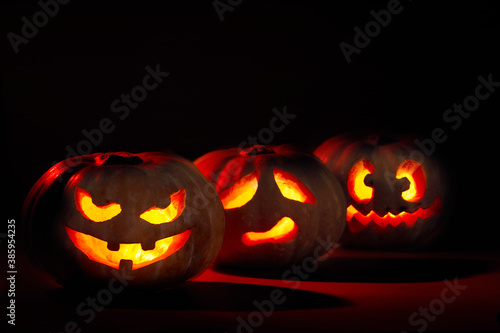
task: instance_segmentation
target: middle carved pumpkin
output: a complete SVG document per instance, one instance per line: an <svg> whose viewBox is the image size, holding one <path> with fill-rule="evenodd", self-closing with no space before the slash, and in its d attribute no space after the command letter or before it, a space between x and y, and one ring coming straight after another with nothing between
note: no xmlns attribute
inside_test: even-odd
<svg viewBox="0 0 500 333"><path fill-rule="evenodd" d="M219 265L243 267L273 267L289 265L309 257L316 258L327 252L340 237L345 227L345 199L340 184L329 170L313 155L300 152L288 146L253 146L244 150L236 148L211 152L197 159L195 163L205 176L213 182L225 209L226 217L226 230L222 248L215 263ZM330 246L319 246L326 244Z"/></svg>

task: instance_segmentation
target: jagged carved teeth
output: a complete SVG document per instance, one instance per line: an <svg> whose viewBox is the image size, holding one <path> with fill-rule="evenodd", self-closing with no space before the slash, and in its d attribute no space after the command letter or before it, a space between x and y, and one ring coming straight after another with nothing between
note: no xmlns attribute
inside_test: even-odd
<svg viewBox="0 0 500 333"><path fill-rule="evenodd" d="M420 208L412 213L406 212L402 212L396 215L389 212L382 216L372 211L365 215L360 212L351 204L347 209L347 221L350 222L354 218L363 225L366 225L372 221L380 226L385 227L388 225L396 226L403 222L404 222L411 227L419 218L424 220L435 214L439 213L441 209L441 198L439 197L435 199L435 200L433 205L427 208Z"/></svg>

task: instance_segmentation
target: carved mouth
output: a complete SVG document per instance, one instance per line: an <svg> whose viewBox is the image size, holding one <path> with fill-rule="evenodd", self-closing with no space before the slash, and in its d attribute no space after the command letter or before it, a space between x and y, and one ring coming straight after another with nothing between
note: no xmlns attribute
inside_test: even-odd
<svg viewBox="0 0 500 333"><path fill-rule="evenodd" d="M280 243L287 242L293 239L297 236L298 232L298 227L292 219L288 217L284 217L276 223L276 225L269 230L264 232L249 232L245 233L242 237L242 241L245 245L250 246L256 245L268 242L271 243Z"/></svg>
<svg viewBox="0 0 500 333"><path fill-rule="evenodd" d="M350 222L353 218L363 225L367 225L371 221L382 227L386 227L388 225L397 226L404 222L410 227L420 218L424 220L440 212L441 208L441 198L437 197L434 202L433 205L425 209L421 208L412 213L404 211L396 215L395 215L390 212L383 216L379 215L373 211L371 211L366 215L364 215L351 205L347 208L347 221Z"/></svg>
<svg viewBox="0 0 500 333"><path fill-rule="evenodd" d="M132 262L132 270L138 269L165 259L183 247L191 233L191 229L187 230L182 233L169 237L157 240L153 249L145 250L141 243L118 243L109 244L105 241L100 239L74 230L65 226L66 231L75 246L91 260L118 269L123 260Z"/></svg>

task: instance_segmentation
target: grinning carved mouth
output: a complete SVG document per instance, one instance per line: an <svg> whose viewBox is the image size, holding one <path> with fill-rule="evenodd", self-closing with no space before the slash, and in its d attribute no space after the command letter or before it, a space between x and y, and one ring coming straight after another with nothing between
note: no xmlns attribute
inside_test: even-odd
<svg viewBox="0 0 500 333"><path fill-rule="evenodd" d="M150 250L143 250L141 243L133 243L129 244L123 243L118 244L116 251L109 249L108 242L100 239L74 230L65 226L66 232L76 247L86 255L90 260L101 263L116 269L119 269L122 260L127 260L132 261L132 270L138 269L162 260L168 257L183 247L190 235L191 228L179 234L169 237L161 239L155 242L155 247Z"/></svg>
<svg viewBox="0 0 500 333"><path fill-rule="evenodd" d="M363 225L367 225L371 221L382 227L386 227L388 225L396 226L403 222L407 224L410 227L416 222L418 218L426 219L435 214L439 213L441 209L441 198L437 197L434 202L433 205L425 209L421 208L412 213L404 211L396 215L389 212L385 216L380 216L372 210L366 215L364 215L351 205L347 209L347 221L350 222L354 218Z"/></svg>
<svg viewBox="0 0 500 333"><path fill-rule="evenodd" d="M298 232L298 227L292 219L288 217L284 217L279 221L278 221L274 227L267 231L263 232L249 232L245 233L242 237L242 241L245 245L250 246L256 245L268 242L271 243L280 243L287 242L293 239L297 236Z"/></svg>

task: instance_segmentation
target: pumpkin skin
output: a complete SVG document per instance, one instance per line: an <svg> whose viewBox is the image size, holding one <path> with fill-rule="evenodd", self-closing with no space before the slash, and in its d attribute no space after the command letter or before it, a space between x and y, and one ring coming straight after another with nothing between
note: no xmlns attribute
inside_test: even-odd
<svg viewBox="0 0 500 333"><path fill-rule="evenodd" d="M367 135L345 134L328 139L315 150L315 155L319 157L336 176L342 184L347 200L347 226L340 241L343 246L362 247L396 248L415 247L429 244L438 235L444 224L446 214L449 204L448 183L447 176L442 164L435 155L425 156L414 143L413 138L378 135Z"/></svg>
<svg viewBox="0 0 500 333"><path fill-rule="evenodd" d="M339 183L321 162L311 154L302 153L288 146L254 146L244 150L236 148L211 152L198 159L194 162L207 178L213 182L225 208L226 220L226 231L222 248L215 262L216 265L247 268L274 267L286 266L300 261L307 257L317 257L318 239L327 240L333 244L339 239L345 226L345 200ZM231 196L236 197L239 201L232 200ZM326 248L320 255L328 252Z"/></svg>
<svg viewBox="0 0 500 333"><path fill-rule="evenodd" d="M82 288L106 285L118 272L129 278L127 290L147 291L166 288L193 277L206 269L216 256L221 246L224 232L224 211L213 187L192 163L179 157L158 152L134 154L120 152L116 153L85 155L60 162L47 171L33 187L27 197L23 211L29 245L28 252L35 263L46 271L61 285Z"/></svg>

